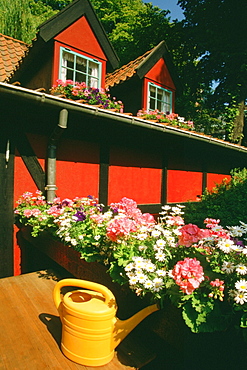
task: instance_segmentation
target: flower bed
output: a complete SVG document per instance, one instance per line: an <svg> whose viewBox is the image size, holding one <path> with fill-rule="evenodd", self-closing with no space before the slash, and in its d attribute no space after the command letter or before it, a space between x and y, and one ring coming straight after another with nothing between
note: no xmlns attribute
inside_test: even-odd
<svg viewBox="0 0 247 370"><path fill-rule="evenodd" d="M184 225L182 206L163 206L157 223L151 215L142 213L133 200L124 197L119 203L111 204L108 210L104 212L102 206L92 197L61 200L57 197L53 203L47 203L41 193L34 194L25 192L20 198L15 212L21 224L32 226L32 237L40 236L44 231L80 253L82 259L88 262L97 262L106 267L113 282L126 285L139 296L151 302L158 300L163 307L169 299L177 307L181 309L183 318L193 332L208 332L226 329L230 325L238 324L245 328L245 314L247 307L247 249L244 245L244 237L247 230L247 225L243 223L226 229L221 228L219 220L206 219L204 230L192 224Z"/></svg>

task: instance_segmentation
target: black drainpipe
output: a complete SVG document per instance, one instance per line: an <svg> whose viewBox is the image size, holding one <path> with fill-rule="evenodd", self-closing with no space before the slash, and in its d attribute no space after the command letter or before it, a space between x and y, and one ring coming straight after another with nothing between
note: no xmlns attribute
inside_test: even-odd
<svg viewBox="0 0 247 370"><path fill-rule="evenodd" d="M52 134L49 139L47 150L47 184L45 188L48 202L53 202L53 201L55 197L55 191L57 190L56 181L56 157L57 143L60 137L63 132L63 130L67 128L68 112L66 109L62 109L60 112L58 125L55 128Z"/></svg>

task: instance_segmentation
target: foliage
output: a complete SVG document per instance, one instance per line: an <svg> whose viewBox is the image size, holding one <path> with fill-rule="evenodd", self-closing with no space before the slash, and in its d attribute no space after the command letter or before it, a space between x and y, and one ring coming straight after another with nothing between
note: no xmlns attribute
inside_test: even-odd
<svg viewBox="0 0 247 370"><path fill-rule="evenodd" d="M237 102L237 107L246 100L247 94L246 82L247 72L246 55L247 51L246 46L242 44L243 36L247 30L246 20L247 12L247 3L237 2L230 0L179 0L178 3L183 9L185 18L182 27L184 33L183 46L184 52L187 57L187 62L180 67L180 71L191 94L195 103L198 92L205 99L207 108L210 115L216 110L224 113L226 102L231 109ZM234 119L233 135L229 138L238 143L240 137L243 132L243 123L237 127L237 123ZM212 85L214 86L209 95L207 93ZM236 24L231 20L238 19ZM241 118L243 122L243 116Z"/></svg>
<svg viewBox="0 0 247 370"><path fill-rule="evenodd" d="M44 5L41 1L36 2L33 0L1 0L0 5L0 32L4 34L27 43L31 43L36 34L36 30L39 24L40 24L52 16L57 12L50 7Z"/></svg>
<svg viewBox="0 0 247 370"><path fill-rule="evenodd" d="M69 246L80 252L82 258L89 262L94 261L105 264L109 267L108 271L113 281L123 284L127 284L137 295L149 298L150 302L157 301L162 305L168 297L174 305L182 309L182 315L186 323L193 332L209 332L217 330L223 330L231 324L235 324L239 318L238 312L243 314L240 324L244 326L247 307L247 248L244 244L247 232L247 224L241 222L240 226L229 227L225 229L219 224L219 220L209 218L205 219L206 228L200 228L194 224L184 224L182 206L163 206L158 221L155 221L152 215L142 213L133 200L123 197L120 202L111 204L108 211L104 212L95 198L91 197L60 200L56 198L53 203L46 203L40 191L35 194L25 193L20 197L15 213L20 224L32 226L32 233L34 237L45 230Z"/></svg>
<svg viewBox="0 0 247 370"><path fill-rule="evenodd" d="M152 111L150 110L143 110L143 109L138 111L137 116L144 119L149 120L154 120L158 122L158 123L162 123L170 125L179 128L183 128L189 130L194 130L194 125L192 121L185 121L184 117L181 117L177 114L173 113L167 114L163 112L161 112L157 110Z"/></svg>
<svg viewBox="0 0 247 370"><path fill-rule="evenodd" d="M86 103L92 105L98 105L105 109L114 109L117 111L123 111L123 105L121 101L115 101L117 100L113 97L112 101L110 95L106 93L104 89L100 89L86 86L85 82L81 82L81 83L68 80L64 82L61 80L57 80L56 84L51 88L51 94L56 95L61 95L66 98L79 101L82 103Z"/></svg>
<svg viewBox="0 0 247 370"><path fill-rule="evenodd" d="M158 8L150 3L145 3L141 0L124 0L120 2L112 0L92 0L92 3L101 22L110 40L120 59L121 64L125 64L141 55L158 44L162 40L166 39L170 28L169 18L167 16L169 12Z"/></svg>
<svg viewBox="0 0 247 370"><path fill-rule="evenodd" d="M247 183L247 169L243 168L242 170L238 169L231 170L231 181L224 180L221 184L216 184L212 191L206 190L202 196L202 201L195 203L188 203L186 207L185 216L186 222L190 222L198 224L206 217L210 217L220 219L223 226L230 225L237 225L240 220L247 223L247 209L246 205Z"/></svg>

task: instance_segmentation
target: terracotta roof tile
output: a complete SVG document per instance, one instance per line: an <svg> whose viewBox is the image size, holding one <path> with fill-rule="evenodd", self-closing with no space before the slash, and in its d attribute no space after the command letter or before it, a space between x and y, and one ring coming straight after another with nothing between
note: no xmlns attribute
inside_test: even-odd
<svg viewBox="0 0 247 370"><path fill-rule="evenodd" d="M8 36L6 36L0 33L0 81L2 82L9 81L13 73L18 67L21 60L26 54L28 50L28 45L23 42Z"/></svg>
<svg viewBox="0 0 247 370"><path fill-rule="evenodd" d="M145 53L141 56L118 69L113 72L106 75L105 84L106 88L112 87L124 81L129 78L130 78L135 74L137 69L140 65L145 59L154 49L151 49Z"/></svg>

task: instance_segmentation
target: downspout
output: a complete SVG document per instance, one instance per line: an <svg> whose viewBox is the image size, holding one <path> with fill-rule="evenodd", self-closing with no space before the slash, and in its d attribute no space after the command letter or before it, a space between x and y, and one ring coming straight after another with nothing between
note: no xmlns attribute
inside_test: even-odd
<svg viewBox="0 0 247 370"><path fill-rule="evenodd" d="M56 157L57 143L60 137L63 132L63 130L67 128L68 112L66 109L62 109L60 112L59 118L59 122L49 139L47 150L47 184L45 188L48 202L53 202L53 201L55 197L55 191L57 190L56 181Z"/></svg>

